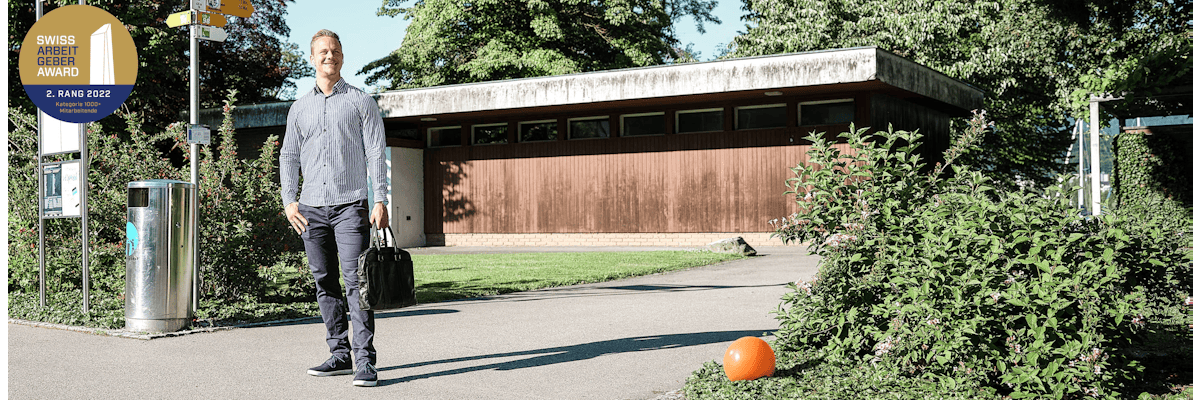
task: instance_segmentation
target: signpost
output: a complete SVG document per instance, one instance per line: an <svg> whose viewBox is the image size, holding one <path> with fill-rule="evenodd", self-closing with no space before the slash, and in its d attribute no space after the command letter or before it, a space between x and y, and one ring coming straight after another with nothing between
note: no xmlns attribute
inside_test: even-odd
<svg viewBox="0 0 1200 400"><path fill-rule="evenodd" d="M198 162L199 156L198 145L209 143L209 129L199 124L199 75L198 70L199 40L222 42L228 37L227 33L221 28L227 24L226 18L221 14L244 18L250 17L255 9L249 0L190 0L190 9L184 12L172 14L166 21L170 27L189 26L190 48L190 126L188 132L190 147L190 179L196 190L192 191L191 207L192 217L191 225L196 234L192 236L193 262L197 265L193 267L192 310L197 310L199 305L200 268L198 212L198 194L200 190Z"/></svg>

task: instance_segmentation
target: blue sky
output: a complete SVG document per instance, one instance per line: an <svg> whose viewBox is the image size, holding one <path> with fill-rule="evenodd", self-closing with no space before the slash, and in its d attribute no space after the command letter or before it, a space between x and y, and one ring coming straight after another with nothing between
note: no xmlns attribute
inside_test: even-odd
<svg viewBox="0 0 1200 400"><path fill-rule="evenodd" d="M286 20L291 30L288 41L299 44L307 57L310 38L318 29L330 29L338 34L343 44L346 61L342 70L343 78L352 85L369 90L365 84L366 75L355 75L359 70L368 63L384 56L399 47L409 20L375 15L383 0L344 0L331 7L329 3L310 0L300 0L288 5ZM694 21L687 17L677 22L676 27L680 40L684 45L692 42L694 51L700 52L700 60L712 60L719 52L717 47L730 41L746 25L739 19L742 14L740 0L721 0L714 12L723 24L705 24L706 34L700 34L696 31ZM297 81L297 92L301 93L315 84L315 78L310 77Z"/></svg>

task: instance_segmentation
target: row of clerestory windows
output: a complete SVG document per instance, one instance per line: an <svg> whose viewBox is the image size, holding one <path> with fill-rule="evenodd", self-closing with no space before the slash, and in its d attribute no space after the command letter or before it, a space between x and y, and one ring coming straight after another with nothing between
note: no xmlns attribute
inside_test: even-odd
<svg viewBox="0 0 1200 400"><path fill-rule="evenodd" d="M464 136L474 145L509 144L509 123L485 123L472 125L465 132L462 125L428 128L428 147L462 146ZM798 125L803 126L842 124L854 121L855 107L853 99L838 99L798 103ZM768 129L787 127L787 103L734 107L734 130ZM674 111L674 133L681 134L723 131L724 127L725 108L711 108ZM620 114L618 130L623 137L664 135L667 129L666 112ZM613 128L608 115L567 118L566 140L609 138L613 136ZM560 133L557 120L550 119L517 122L517 143L557 141Z"/></svg>

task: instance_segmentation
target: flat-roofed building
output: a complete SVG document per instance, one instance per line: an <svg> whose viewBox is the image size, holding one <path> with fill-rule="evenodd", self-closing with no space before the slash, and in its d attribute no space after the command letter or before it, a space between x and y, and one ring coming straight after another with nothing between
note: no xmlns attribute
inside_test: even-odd
<svg viewBox="0 0 1200 400"><path fill-rule="evenodd" d="M836 135L850 126L922 131L924 158L936 161L950 142L950 118L965 117L983 105L983 91L933 70L874 47L866 47L392 91L376 94L387 128L391 167L391 216L393 229L403 245L653 245L694 246L739 235L755 246L782 244L770 236L769 220L795 212L795 202L782 195L792 166L805 161L809 143L802 139L811 131ZM242 146L261 143L267 134L282 134L289 102L238 107L235 116Z"/></svg>

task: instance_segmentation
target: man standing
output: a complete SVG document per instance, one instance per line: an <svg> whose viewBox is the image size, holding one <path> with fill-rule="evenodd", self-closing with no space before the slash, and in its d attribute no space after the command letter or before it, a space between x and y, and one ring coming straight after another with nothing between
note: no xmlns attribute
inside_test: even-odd
<svg viewBox="0 0 1200 400"><path fill-rule="evenodd" d="M321 30L314 35L310 44L311 61L316 69L316 85L290 107L280 159L282 201L287 219L303 240L310 268L316 283L316 297L327 332L326 340L332 356L322 364L308 370L309 375L324 376L355 374L353 383L356 387L377 385L376 354L373 346L374 313L348 305L347 300L358 298L357 257L367 248L370 225L385 229L388 225L386 194L387 175L383 157L385 145L383 124L378 106L372 97L345 82L339 74L344 60L339 36L328 30ZM368 190L373 191L374 202L368 219ZM347 309L353 326L353 334L348 341ZM338 277L339 271L347 284L344 297ZM304 180L298 199L297 194L301 174ZM368 174L373 184L368 188Z"/></svg>

